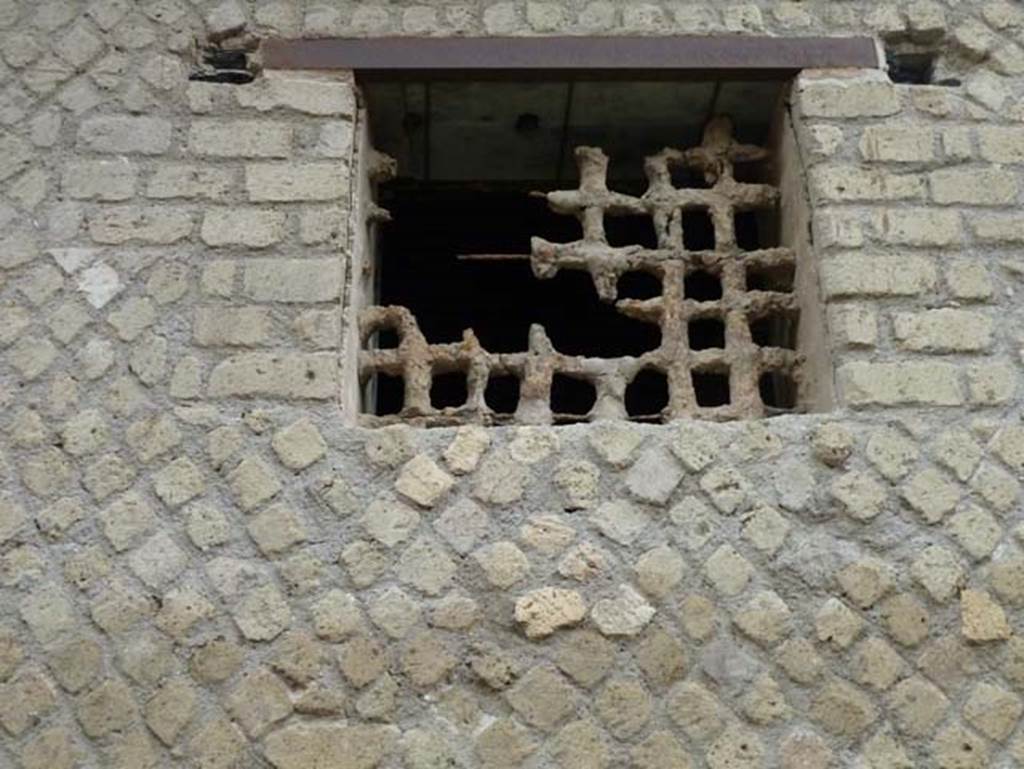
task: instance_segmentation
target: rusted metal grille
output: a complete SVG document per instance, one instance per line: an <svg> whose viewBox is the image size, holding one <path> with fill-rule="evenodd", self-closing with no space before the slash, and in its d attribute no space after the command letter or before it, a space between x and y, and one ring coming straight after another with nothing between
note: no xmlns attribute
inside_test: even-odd
<svg viewBox="0 0 1024 769"><path fill-rule="evenodd" d="M701 145L686 150L666 149L646 159L647 191L640 197L615 192L607 186L608 157L597 147L578 147L575 152L580 178L578 189L545 193L549 205L556 213L575 216L582 224L582 239L565 244L532 238L530 255L480 255L475 258L527 258L537 279L551 278L561 269L589 271L599 296L624 315L660 326L661 346L637 356L602 358L565 355L555 350L541 325L531 326L527 351L495 354L484 349L471 329L465 329L461 343L428 344L410 310L400 306L371 306L360 313L360 377L364 385L379 373L403 379L405 403L398 415L366 416L371 425L399 421L428 425L507 422L539 424L627 417L625 395L628 384L641 372L654 371L666 377L668 402L658 413L644 415L650 422L687 416L719 420L764 416L779 406L768 406L766 394L781 383L795 392L799 379L799 358L789 332L772 334L771 328L795 329L798 307L793 290L794 252L779 247L744 250L738 245L735 224L738 212L777 211L780 191L775 186L736 181L735 165L765 161L767 150L735 141L729 119L717 116L706 125ZM650 216L657 236L657 248L609 246L605 232L606 216ZM557 374L588 382L597 396L589 413L569 415L551 412L552 381ZM433 408L430 397L432 378L454 372L465 374L468 398L462 407ZM485 403L484 392L490 377L513 376L519 380L519 401L514 414L497 414ZM661 296L645 299L618 298L619 277L634 270L655 276L661 282ZM706 212L714 229L714 249L688 250L685 245L686 212ZM722 342L717 346L691 344L690 324L703 320L722 324ZM708 187L675 187L673 169L689 170L703 178ZM368 349L376 331L393 330L400 341L395 349ZM715 377L720 384L716 396L702 398L701 383ZM699 278L715 290L692 297L687 287Z"/></svg>

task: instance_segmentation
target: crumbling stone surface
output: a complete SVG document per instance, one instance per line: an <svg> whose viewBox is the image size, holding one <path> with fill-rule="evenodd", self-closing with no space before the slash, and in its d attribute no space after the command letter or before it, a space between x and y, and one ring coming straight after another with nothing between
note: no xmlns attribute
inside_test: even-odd
<svg viewBox="0 0 1024 769"><path fill-rule="evenodd" d="M1022 763L1024 531L1020 505L1024 450L1020 403L1023 154L1022 13L1013 2L561 2L176 2L0 0L0 766L40 769L483 767L798 768L1004 767ZM364 192L358 96L350 73L263 72L249 85L191 81L196 42L245 47L261 37L619 34L866 35L939 50L938 74L963 85L894 85L883 71L804 71L788 97L809 199L810 250L681 256L677 245L610 256L591 221L578 244L536 243L530 258L536 270L590 269L607 297L619 269L657 263L667 294L653 303L620 300L620 309L661 324L667 346L644 359L598 366L548 350L540 333L518 359L528 403L543 404L546 364L606 383L592 424L358 428L349 412L360 352L352 290L363 268ZM730 294L714 305L741 337L750 312L788 304L745 289L739 265L758 260L815 267L802 290L824 306L836 401L766 420L629 423L617 407L624 371L650 362L672 370L734 362L706 350L696 364L670 345L694 307L669 301L688 265L721 266ZM585 219L610 201L630 212L661 216L669 198L712 205L725 249L729 205L768 202L775 194L717 165L756 151L733 144L717 121L704 147L655 155L647 199L601 189L604 158L584 149L582 187L551 193L551 204ZM709 190L673 190L661 183L674 162L714 166ZM758 415L755 367L737 372L734 402L714 418ZM760 362L804 376L823 358L760 351ZM673 386L672 416L696 414L683 378ZM457 361L503 359L459 345L439 351ZM421 413L417 419L456 422L478 417ZM559 421L539 406L518 421ZM671 212L658 228L667 241L677 236Z"/></svg>

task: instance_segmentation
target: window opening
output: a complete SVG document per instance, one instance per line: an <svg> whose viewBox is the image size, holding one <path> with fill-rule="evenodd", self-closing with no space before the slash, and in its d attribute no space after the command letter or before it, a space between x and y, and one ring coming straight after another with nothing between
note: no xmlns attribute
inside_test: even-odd
<svg viewBox="0 0 1024 769"><path fill-rule="evenodd" d="M662 289L661 283L656 275L641 271L632 271L624 274L619 278L617 289L618 296L623 299L648 299L660 296Z"/></svg>
<svg viewBox="0 0 1024 769"><path fill-rule="evenodd" d="M787 373L776 371L771 371L763 374L759 380L759 388L760 396L766 407L771 411L781 411L790 410L795 407L797 398L797 390L794 380Z"/></svg>
<svg viewBox="0 0 1024 769"><path fill-rule="evenodd" d="M750 332L753 343L761 347L777 347L792 350L796 350L797 318L788 314L780 313L750 320Z"/></svg>
<svg viewBox="0 0 1024 769"><path fill-rule="evenodd" d="M380 248L380 305L410 308L428 344L459 343L469 327L482 347L492 353L522 352L527 346L531 325L540 324L557 350L566 354L609 357L638 356L659 346L661 333L657 324L625 315L596 294L591 277L582 271L562 271L547 280L538 280L527 260L504 258L459 258L468 255L499 255L529 252L531 233L570 242L581 235L579 224L573 219L553 214L543 200L530 196L530 187L441 185L412 182L392 185L382 190L380 203L390 212L394 225L382 228Z"/></svg>
<svg viewBox="0 0 1024 769"><path fill-rule="evenodd" d="M954 56L951 56L948 43L932 34L913 31L889 35L885 41L885 56L889 78L895 83L911 85L959 86L962 80L957 76L959 68Z"/></svg>
<svg viewBox="0 0 1024 769"><path fill-rule="evenodd" d="M716 245L715 236L715 228L709 210L688 210L682 212L680 216L680 225L682 229L683 247L687 250L691 251L714 250Z"/></svg>
<svg viewBox="0 0 1024 769"><path fill-rule="evenodd" d="M373 345L376 349L393 349L398 347L399 343L399 339L397 334L393 329L385 328L377 331L374 338Z"/></svg>
<svg viewBox="0 0 1024 769"><path fill-rule="evenodd" d="M895 83L918 85L932 84L934 75L937 52L933 50L917 51L899 51L887 46L886 57L890 79Z"/></svg>
<svg viewBox="0 0 1024 769"><path fill-rule="evenodd" d="M698 318L690 321L688 325L688 337L690 350L696 351L717 348L724 348L726 344L725 337L725 324L720 318Z"/></svg>
<svg viewBox="0 0 1024 769"><path fill-rule="evenodd" d="M706 175L697 170L687 167L675 166L670 169L671 185L678 189L688 188L699 189L708 189L712 186L713 178L709 179Z"/></svg>
<svg viewBox="0 0 1024 769"><path fill-rule="evenodd" d="M519 378L513 375L496 375L492 374L488 379L484 395L485 406L496 416L512 416L515 412L518 405L520 394Z"/></svg>
<svg viewBox="0 0 1024 769"><path fill-rule="evenodd" d="M377 372L371 381L372 399L376 406L375 413L380 416L397 415L401 413L404 405L404 382L402 376L394 376L381 372Z"/></svg>
<svg viewBox="0 0 1024 769"><path fill-rule="evenodd" d="M731 402L730 386L728 373L709 371L693 371L692 376L692 383L697 403L700 407L712 408L727 405Z"/></svg>
<svg viewBox="0 0 1024 769"><path fill-rule="evenodd" d="M555 162L554 180L538 166L498 159L491 178L472 180L478 150L463 132L463 160L454 155L429 161L431 102L445 99L440 90L425 101L410 98L406 116L427 111L411 131L405 118L393 114L391 141L398 144L415 170L380 187L377 202L391 217L377 232L376 297L359 315L362 350L359 366L366 410L378 416L373 425L401 420L427 425L518 422L558 424L612 417L657 421L685 416L721 419L764 415L797 408L800 376L796 340L799 310L795 291L795 252L779 244L779 189L764 178L770 156L761 133L753 144L726 114L716 116L687 138L682 148L626 149L620 132L582 125L577 131L617 151L613 165L603 147L581 144L565 151L577 162L577 186L560 181L562 160ZM560 154L569 137L552 112L511 102L508 118L499 118L500 106L480 107L478 130L502 122L511 142L538 142ZM551 84L538 84L530 105L542 104ZM628 176L631 164L643 179Z"/></svg>
<svg viewBox="0 0 1024 769"><path fill-rule="evenodd" d="M722 286L720 277L702 269L697 269L687 274L684 280L684 297L698 302L715 301L722 298Z"/></svg>
<svg viewBox="0 0 1024 769"><path fill-rule="evenodd" d="M431 405L433 409L457 408L465 404L468 396L467 377L465 372L456 371L445 373L435 373L432 380L430 394Z"/></svg>
<svg viewBox="0 0 1024 769"><path fill-rule="evenodd" d="M610 218L606 221L605 234L609 246L618 247L635 245L650 249L656 249L658 245L657 235L652 225L650 218L646 216L623 216Z"/></svg>
<svg viewBox="0 0 1024 769"><path fill-rule="evenodd" d="M227 41L225 45L214 43L207 44L198 50L200 60L189 74L189 80L196 81L243 85L251 83L259 72L250 56L254 41L244 40Z"/></svg>
<svg viewBox="0 0 1024 769"><path fill-rule="evenodd" d="M660 421L663 413L669 402L669 390L668 379L663 372L650 368L639 371L626 388L625 397L625 408L628 416L639 421Z"/></svg>
<svg viewBox="0 0 1024 769"><path fill-rule="evenodd" d="M583 418L590 414L596 401L596 392L594 386L590 382L563 374L555 374L552 378L550 402L551 410L555 423L567 423L584 420Z"/></svg>
<svg viewBox="0 0 1024 769"><path fill-rule="evenodd" d="M789 293L793 291L795 276L795 264L763 264L753 263L748 265L745 274L747 291L763 291Z"/></svg>
<svg viewBox="0 0 1024 769"><path fill-rule="evenodd" d="M779 246L777 228L772 226L772 222L768 212L750 210L736 212L734 223L737 245L741 250L751 251Z"/></svg>

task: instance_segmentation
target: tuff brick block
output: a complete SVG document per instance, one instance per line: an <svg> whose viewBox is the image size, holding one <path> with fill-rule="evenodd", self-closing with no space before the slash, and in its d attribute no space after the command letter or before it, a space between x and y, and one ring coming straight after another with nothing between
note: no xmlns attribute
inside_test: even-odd
<svg viewBox="0 0 1024 769"><path fill-rule="evenodd" d="M259 82L248 88L232 89L238 104L246 108L252 108L261 112L279 109L289 110L315 116L332 116L353 115L355 111L355 98L351 84L337 80L321 79L303 79L291 74L268 72Z"/></svg>
<svg viewBox="0 0 1024 769"><path fill-rule="evenodd" d="M1020 377L1017 367L1007 361L1000 360L972 365L967 368L966 375L968 389L971 402L980 405L996 405L1008 403L1018 391L1018 384Z"/></svg>
<svg viewBox="0 0 1024 769"><path fill-rule="evenodd" d="M923 180L919 175L895 174L875 169L852 166L819 166L812 170L810 176L810 186L813 194L821 201L848 201L893 200L921 197L925 189Z"/></svg>
<svg viewBox="0 0 1024 769"><path fill-rule="evenodd" d="M987 349L992 344L993 322L989 316L976 312L952 309L938 309L917 313L897 313L893 319L894 335L900 347L910 350L935 352L978 351Z"/></svg>
<svg viewBox="0 0 1024 769"><path fill-rule="evenodd" d="M83 122L78 134L79 143L85 149L104 153L157 155L165 152L170 148L172 133L172 126L170 122L161 118L137 116L111 116L91 118Z"/></svg>
<svg viewBox="0 0 1024 769"><path fill-rule="evenodd" d="M120 201L133 197L135 190L135 167L126 159L118 160L84 161L70 163L65 168L62 179L62 188L67 195L74 199L94 199L104 201Z"/></svg>
<svg viewBox="0 0 1024 769"><path fill-rule="evenodd" d="M299 354L295 353L241 353L227 359L215 367L211 373L207 392L213 398L228 397L264 396L269 398L302 399L330 399L337 395L337 356L332 353Z"/></svg>
<svg viewBox="0 0 1024 769"><path fill-rule="evenodd" d="M843 144L845 137L843 130L837 126L826 124L813 124L806 127L807 137L805 150L812 158L828 158L834 156Z"/></svg>
<svg viewBox="0 0 1024 769"><path fill-rule="evenodd" d="M982 205L1004 205L1014 203L1018 194L1018 186L1016 175L1008 171L989 168L985 169L946 169L931 173L929 179L933 199L940 204L960 203Z"/></svg>
<svg viewBox="0 0 1024 769"><path fill-rule="evenodd" d="M803 114L810 117L833 118L877 117L895 114L900 108L899 97L892 83L880 72L865 72L847 78L803 76L798 79L796 91L798 105Z"/></svg>
<svg viewBox="0 0 1024 769"><path fill-rule="evenodd" d="M990 275L983 262L965 259L952 261L945 269L945 278L950 295L957 299L970 300L983 300L990 299L993 294L993 287Z"/></svg>
<svg viewBox="0 0 1024 769"><path fill-rule="evenodd" d="M349 211L342 207L330 207L328 208L316 208L301 212L299 219L299 238L302 243L311 245L330 242L343 243L348 234Z"/></svg>
<svg viewBox="0 0 1024 769"><path fill-rule="evenodd" d="M56 48L59 55L72 66L80 68L100 53L104 48L104 42L90 30L90 25L79 21L65 34L61 37Z"/></svg>
<svg viewBox="0 0 1024 769"><path fill-rule="evenodd" d="M973 155L972 138L971 129L956 127L944 129L941 134L942 150L946 159L950 160L963 161L971 159Z"/></svg>
<svg viewBox="0 0 1024 769"><path fill-rule="evenodd" d="M846 254L827 260L822 266L822 277L825 296L829 299L864 296L914 296L929 291L935 287L937 275L934 261L926 257L908 256L900 258L883 256L879 257Z"/></svg>
<svg viewBox="0 0 1024 769"><path fill-rule="evenodd" d="M1008 163L1012 164L1024 162L1024 128L1014 127L984 126L977 129L980 155L983 159L995 163Z"/></svg>
<svg viewBox="0 0 1024 769"><path fill-rule="evenodd" d="M157 166L150 178L146 191L147 197L158 199L179 198L196 198L218 200L225 198L233 185L234 173L229 169L195 165L175 164Z"/></svg>
<svg viewBox="0 0 1024 769"><path fill-rule="evenodd" d="M884 211L880 218L879 234L884 241L896 244L912 246L945 246L957 244L961 241L963 232L959 213L954 210L940 210L924 208L898 208Z"/></svg>
<svg viewBox="0 0 1024 769"><path fill-rule="evenodd" d="M0 182L20 173L29 166L33 158L33 151L29 143L20 137L12 135L0 136Z"/></svg>
<svg viewBox="0 0 1024 769"><path fill-rule="evenodd" d="M878 331L877 326L877 313L873 308L861 305L834 305L829 308L829 326L834 340L838 343L853 347L873 347L877 342Z"/></svg>
<svg viewBox="0 0 1024 769"><path fill-rule="evenodd" d="M862 156L868 161L918 163L931 161L934 157L934 137L932 129L926 126L909 124L867 126L862 133L859 148Z"/></svg>
<svg viewBox="0 0 1024 769"><path fill-rule="evenodd" d="M261 202L326 201L340 199L348 194L348 175L337 163L317 162L304 163L257 163L248 165L245 170L245 184L250 201Z"/></svg>
<svg viewBox="0 0 1024 769"><path fill-rule="evenodd" d="M987 243L1002 243L1015 244L1024 243L1024 218L1014 212L1013 214L978 214L971 216L969 221L976 237L981 241Z"/></svg>
<svg viewBox="0 0 1024 769"><path fill-rule="evenodd" d="M940 4L931 0L919 0L908 4L906 9L907 25L909 29L921 35L934 37L943 33L946 23L945 11Z"/></svg>
<svg viewBox="0 0 1024 769"><path fill-rule="evenodd" d="M281 241L285 234L286 212L267 209L251 209L236 207L225 208L209 209L204 216L200 231L200 236L205 244L214 247L236 245L258 248L266 247Z"/></svg>
<svg viewBox="0 0 1024 769"><path fill-rule="evenodd" d="M814 242L819 249L836 247L855 248L862 246L865 241L864 228L861 221L861 212L856 210L852 211L840 209L821 208L817 211L812 223Z"/></svg>
<svg viewBox="0 0 1024 769"><path fill-rule="evenodd" d="M196 343L202 346L255 346L267 343L271 331L271 319L269 310L262 307L201 307L196 310L193 329L193 333Z"/></svg>
<svg viewBox="0 0 1024 769"><path fill-rule="evenodd" d="M954 110L954 102L947 88L940 86L920 86L908 90L909 100L913 107L925 114L935 117L948 117Z"/></svg>
<svg viewBox="0 0 1024 769"><path fill-rule="evenodd" d="M290 124L263 120L204 120L193 121L189 133L189 150L197 155L215 157L280 158L290 155L293 138L293 128Z"/></svg>
<svg viewBox="0 0 1024 769"><path fill-rule="evenodd" d="M183 209L152 206L120 206L100 209L88 220L89 232L93 240L98 243L115 245L135 241L154 244L170 244L183 239L191 233L193 225L191 214Z"/></svg>
<svg viewBox="0 0 1024 769"><path fill-rule="evenodd" d="M325 302L335 300L341 295L342 265L340 259L257 259L244 262L243 289L246 295L257 301L300 303Z"/></svg>
<svg viewBox="0 0 1024 769"><path fill-rule="evenodd" d="M235 277L238 272L238 263L232 260L214 260L205 266L200 276L200 289L204 295L226 298L231 296L234 289Z"/></svg>
<svg viewBox="0 0 1024 769"><path fill-rule="evenodd" d="M921 405L952 406L961 404L964 399L958 367L950 363L906 361L897 363L875 363L857 361L840 366L836 374L843 399L851 406L878 405Z"/></svg>

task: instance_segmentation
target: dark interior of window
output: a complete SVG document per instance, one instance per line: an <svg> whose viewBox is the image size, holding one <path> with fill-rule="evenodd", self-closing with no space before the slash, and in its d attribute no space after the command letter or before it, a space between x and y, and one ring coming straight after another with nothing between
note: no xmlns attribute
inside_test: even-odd
<svg viewBox="0 0 1024 769"><path fill-rule="evenodd" d="M529 196L529 189L491 189L412 183L390 185L380 192L380 203L392 213L393 221L381 228L379 304L405 306L413 312L428 343L459 342L465 329L472 329L484 348L493 353L526 351L530 324L541 324L556 349L567 354L600 357L637 356L660 345L660 328L627 317L597 297L590 274L580 271L562 271L552 279L537 280L527 260L464 260L459 255L528 254L532 235L558 242L578 239L581 230L575 218L550 213L545 201ZM465 382L435 377L431 395L438 392L437 405L458 405L458 393L465 393ZM582 388L564 387L559 401L565 413L586 414L583 402L594 399ZM650 220L628 217L618 231L625 242L638 242L651 227ZM401 395L393 391L378 394L378 413L394 413L402 407L390 399ZM513 398L505 396L502 407L514 409Z"/></svg>
<svg viewBox="0 0 1024 769"><path fill-rule="evenodd" d="M921 85L922 84L931 84L934 76L936 53L932 51L902 51L890 48L886 49L886 58L889 69L890 79L896 83Z"/></svg>
<svg viewBox="0 0 1024 769"><path fill-rule="evenodd" d="M885 42L885 56L889 77L893 82L908 85L921 85L958 86L962 83L960 79L942 68L943 40L926 41L916 40L903 34L889 36Z"/></svg>
<svg viewBox="0 0 1024 769"><path fill-rule="evenodd" d="M600 145L610 157L609 187L638 197L644 193L643 157L667 146L695 146L705 119L731 106L741 140L765 143L779 83L658 83L570 84L381 83L367 92L375 145L398 160L398 177L379 187L376 201L392 215L378 230L375 304L407 306L429 343L459 342L465 329L472 329L484 348L493 353L525 351L531 324L541 324L555 348L565 354L607 358L639 355L660 346L659 327L630 318L598 298L589 273L565 269L549 280L535 278L528 259L461 258L466 256L528 254L533 235L554 242L572 242L582 235L576 218L551 212L545 200L529 195L533 190L573 189L577 184L571 149L580 144ZM656 420L669 399L665 373L645 368L627 385L626 411L633 420ZM558 374L551 388L551 408L562 422L587 415L597 396L591 383ZM738 247L747 251L777 245L777 227L768 214L738 211L735 221ZM625 216L604 219L610 245L658 246L650 217ZM715 406L730 403L729 371L693 371L692 378L699 406ZM725 319L711 314L690 320L687 331L690 349L699 350L725 346ZM467 397L465 373L435 372L429 397L434 408L462 405ZM517 407L519 382L513 375L492 374L485 391L485 403L498 414L512 415ZM706 210L684 213L684 245L690 250L715 249L714 229ZM402 379L377 375L369 410L381 415L399 413L403 396ZM710 270L693 269L685 277L684 294L688 300L713 301L722 298L721 278ZM634 271L619 279L620 298L652 298L662 293L658 276ZM768 268L747 274L748 290L792 290L792 275L777 275ZM764 403L784 408L796 395L768 374L760 383ZM756 328L756 340L774 344L793 331L766 323ZM682 171L673 180L676 186L707 186L706 180ZM379 332L374 344L382 348L398 344L393 332ZM736 173L753 182L764 169L744 167Z"/></svg>

